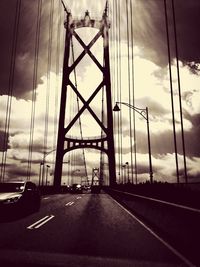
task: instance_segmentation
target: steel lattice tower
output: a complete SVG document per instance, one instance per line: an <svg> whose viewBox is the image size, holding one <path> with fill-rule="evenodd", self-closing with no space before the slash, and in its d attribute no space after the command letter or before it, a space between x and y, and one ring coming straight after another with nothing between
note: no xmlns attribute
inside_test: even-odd
<svg viewBox="0 0 200 267"><path fill-rule="evenodd" d="M108 157L110 187L114 185L116 181L115 162L114 140L113 133L113 122L112 109L111 88L110 73L109 50L109 38L108 33L110 25L108 18L108 7L107 3L101 20L97 20L91 19L88 11L85 12L85 17L82 19L74 19L69 11L65 10L67 12L67 16L65 24L66 31L63 70L62 86L60 108L60 113L58 131L56 161L54 179L54 184L55 188L59 188L61 184L62 170L63 160L64 154L72 150L80 148L93 148L105 152ZM84 99L74 84L70 80L70 75L87 53L102 73L102 80L98 86L93 92L87 100ZM88 139L81 139L79 140L67 137L67 134L85 110L88 110L99 126L104 134L103 137ZM83 105L71 121L65 126L65 117L67 101L67 90L69 86L74 92ZM95 97L104 87L105 89L107 116L107 120L106 127L104 124L98 117L90 106ZM86 45L74 29L88 27L99 29L94 38ZM70 43L73 35L76 39L83 49L82 53L78 56L71 66L69 66L70 50ZM100 37L103 38L103 67L99 62L91 51L91 48Z"/></svg>

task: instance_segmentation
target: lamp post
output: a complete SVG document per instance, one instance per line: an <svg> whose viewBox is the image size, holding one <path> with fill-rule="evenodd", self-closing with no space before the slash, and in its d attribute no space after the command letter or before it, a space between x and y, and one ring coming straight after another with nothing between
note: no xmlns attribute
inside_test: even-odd
<svg viewBox="0 0 200 267"><path fill-rule="evenodd" d="M128 103L124 102L116 102L115 107L114 105L113 111L120 111L118 104L122 104L127 106L135 111L139 114L146 120L147 124L147 132L148 146L149 162L149 168L150 182L152 185L153 181L153 171L152 167L151 152L151 146L150 137L149 122L148 107L147 107L144 109L138 108Z"/></svg>
<svg viewBox="0 0 200 267"><path fill-rule="evenodd" d="M45 169L45 159L47 156L48 155L53 152L57 150L55 149L52 150L48 152L44 151L43 153L43 155L44 153L43 158L40 164L39 180L39 186L42 185L43 187L44 183Z"/></svg>
<svg viewBox="0 0 200 267"><path fill-rule="evenodd" d="M47 186L48 176L48 169L51 167L48 165L46 165L46 181L45 185Z"/></svg>
<svg viewBox="0 0 200 267"><path fill-rule="evenodd" d="M65 180L66 178L66 182L69 186L69 169L67 169L67 174ZM69 164L70 162L70 160L66 160L68 161L63 161L63 164ZM63 183L64 185L64 182Z"/></svg>
<svg viewBox="0 0 200 267"><path fill-rule="evenodd" d="M127 177L128 181L126 182L130 183L129 174L129 162L124 163L126 164L127 168Z"/></svg>
<svg viewBox="0 0 200 267"><path fill-rule="evenodd" d="M41 183L41 177L42 171L41 173L42 169L43 164L44 165L42 161L40 164L39 177L39 183L38 184L40 187Z"/></svg>
<svg viewBox="0 0 200 267"><path fill-rule="evenodd" d="M122 165L122 178L123 176L122 180L122 184L125 184L126 182L126 165Z"/></svg>

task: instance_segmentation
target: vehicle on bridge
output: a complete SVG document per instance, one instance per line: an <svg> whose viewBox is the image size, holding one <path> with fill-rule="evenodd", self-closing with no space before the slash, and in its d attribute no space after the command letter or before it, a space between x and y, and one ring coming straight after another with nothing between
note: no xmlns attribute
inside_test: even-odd
<svg viewBox="0 0 200 267"><path fill-rule="evenodd" d="M83 192L83 188L81 184L72 184L70 192L73 193L82 193Z"/></svg>
<svg viewBox="0 0 200 267"><path fill-rule="evenodd" d="M41 199L40 193L37 187L33 182L27 181L19 181L13 182L14 181L10 182L0 183L0 213L3 215L17 215L23 213L23 212L38 211L40 207Z"/></svg>

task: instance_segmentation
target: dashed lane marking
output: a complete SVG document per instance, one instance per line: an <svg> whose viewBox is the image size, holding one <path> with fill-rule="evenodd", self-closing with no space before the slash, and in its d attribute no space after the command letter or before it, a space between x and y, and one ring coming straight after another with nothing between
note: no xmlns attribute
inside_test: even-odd
<svg viewBox="0 0 200 267"><path fill-rule="evenodd" d="M41 226L45 224L56 216L53 215L48 215L46 216L32 224L33 225L31 225L26 228L31 230L40 228Z"/></svg>
<svg viewBox="0 0 200 267"><path fill-rule="evenodd" d="M69 202L64 205L66 206L70 206L74 204L74 202Z"/></svg>

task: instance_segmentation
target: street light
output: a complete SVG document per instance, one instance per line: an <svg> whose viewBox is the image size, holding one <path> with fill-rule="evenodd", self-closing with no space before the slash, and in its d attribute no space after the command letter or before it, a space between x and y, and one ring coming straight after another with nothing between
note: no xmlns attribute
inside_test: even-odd
<svg viewBox="0 0 200 267"><path fill-rule="evenodd" d="M129 174L129 162L127 162L125 163L127 167L127 171L128 183L130 183Z"/></svg>
<svg viewBox="0 0 200 267"><path fill-rule="evenodd" d="M113 111L117 111L116 112L120 111L118 104L122 104L127 106L135 111L139 114L146 120L147 124L147 131L148 145L149 161L149 168L150 182L152 185L153 181L153 172L152 168L151 151L150 135L149 124L148 107L147 107L144 109L138 108L128 103L122 102L116 102L115 107L114 105Z"/></svg>
<svg viewBox="0 0 200 267"><path fill-rule="evenodd" d="M122 184L125 184L126 182L126 168L125 170L126 166L127 165L122 165Z"/></svg>
<svg viewBox="0 0 200 267"><path fill-rule="evenodd" d="M48 175L48 169L51 167L48 165L46 165L46 183L45 183L47 187Z"/></svg>
<svg viewBox="0 0 200 267"><path fill-rule="evenodd" d="M45 159L47 156L48 155L53 152L57 150L55 149L52 150L47 152L45 151L43 152L44 156L43 154L43 159L41 163L40 164L39 180L39 186L42 185L42 187L44 182L45 168L44 170L45 166Z"/></svg>
<svg viewBox="0 0 200 267"><path fill-rule="evenodd" d="M41 175L42 167L44 164L42 161L40 164L39 177L39 187L41 184Z"/></svg>

